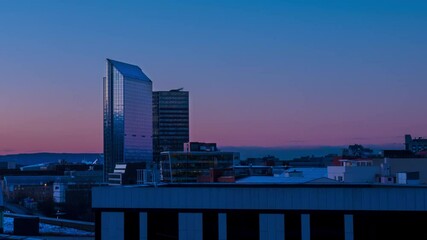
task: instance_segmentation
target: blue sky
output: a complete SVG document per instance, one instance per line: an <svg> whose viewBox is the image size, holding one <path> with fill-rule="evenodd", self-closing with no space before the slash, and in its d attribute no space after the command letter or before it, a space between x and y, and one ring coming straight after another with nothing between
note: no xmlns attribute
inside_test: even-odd
<svg viewBox="0 0 427 240"><path fill-rule="evenodd" d="M425 109L427 43L427 1L0 1L0 116L0 153L49 151L74 152L102 152L102 80L105 70L105 57L139 65L153 81L154 91L184 87L191 94L191 139L195 141L210 141L225 146L324 146L354 144L391 144L403 141L403 135L427 136L427 113Z"/></svg>

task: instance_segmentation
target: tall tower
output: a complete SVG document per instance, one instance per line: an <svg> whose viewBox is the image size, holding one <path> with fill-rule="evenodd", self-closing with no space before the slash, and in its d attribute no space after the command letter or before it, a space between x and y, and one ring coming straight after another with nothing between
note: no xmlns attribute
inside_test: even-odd
<svg viewBox="0 0 427 240"><path fill-rule="evenodd" d="M116 163L137 162L151 162L153 157L152 138L152 82L142 71L138 66L107 59L107 71L104 80L103 105L104 117L104 181L107 181L109 173L113 172Z"/></svg>
<svg viewBox="0 0 427 240"><path fill-rule="evenodd" d="M153 134L154 156L154 160L159 160L161 151L183 151L183 144L189 141L189 92L181 89L175 89L177 90L163 91L159 91L153 92Z"/></svg>

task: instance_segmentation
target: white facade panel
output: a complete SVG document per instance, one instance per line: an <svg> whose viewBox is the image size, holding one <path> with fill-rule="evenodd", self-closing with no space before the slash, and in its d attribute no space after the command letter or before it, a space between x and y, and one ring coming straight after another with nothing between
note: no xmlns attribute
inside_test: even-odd
<svg viewBox="0 0 427 240"><path fill-rule="evenodd" d="M310 240L310 215L308 214L301 214L301 232L302 240Z"/></svg>
<svg viewBox="0 0 427 240"><path fill-rule="evenodd" d="M219 240L227 240L227 217L225 213L221 213L219 214L218 215L218 236Z"/></svg>
<svg viewBox="0 0 427 240"><path fill-rule="evenodd" d="M202 240L203 238L203 224L202 220L203 218L201 213L179 213L179 240Z"/></svg>
<svg viewBox="0 0 427 240"><path fill-rule="evenodd" d="M284 215L282 214L260 214L259 217L260 239L261 240L282 240L285 238L284 219Z"/></svg>
<svg viewBox="0 0 427 240"><path fill-rule="evenodd" d="M354 240L354 236L353 219L353 215L344 215L344 224L345 240Z"/></svg>
<svg viewBox="0 0 427 240"><path fill-rule="evenodd" d="M124 238L124 213L122 212L102 212L101 217L101 239L104 240L123 240Z"/></svg>
<svg viewBox="0 0 427 240"><path fill-rule="evenodd" d="M148 240L148 236L147 219L147 214L146 212L142 212L141 214L140 212L140 240Z"/></svg>

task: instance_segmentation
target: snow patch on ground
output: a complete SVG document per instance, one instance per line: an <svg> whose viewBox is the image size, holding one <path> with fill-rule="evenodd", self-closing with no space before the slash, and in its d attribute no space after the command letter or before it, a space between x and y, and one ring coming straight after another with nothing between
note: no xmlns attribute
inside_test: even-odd
<svg viewBox="0 0 427 240"><path fill-rule="evenodd" d="M48 235L54 235L56 234L61 235L82 236L94 236L94 233L76 229L52 225L41 223L40 222L40 226L39 231L41 235L47 234ZM4 217L4 226L3 224L4 229L4 233L9 234L13 234L13 218L8 217Z"/></svg>

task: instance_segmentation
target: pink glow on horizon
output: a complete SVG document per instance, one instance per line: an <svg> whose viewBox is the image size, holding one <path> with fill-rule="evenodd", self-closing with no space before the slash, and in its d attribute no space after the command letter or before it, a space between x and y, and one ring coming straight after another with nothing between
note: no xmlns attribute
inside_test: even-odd
<svg viewBox="0 0 427 240"><path fill-rule="evenodd" d="M215 1L211 4L191 2L183 3L151 1L137 1L128 4L112 1L88 1L83 5L73 1L38 1L30 7L19 1L3 1L0 8L1 30L5 33L0 38L0 154L27 152L103 152L102 79L105 74L105 57L139 65L153 82L153 90L167 90L181 87L190 92L190 140L195 141L217 142L219 146L256 146L269 147L346 145L351 144L403 144L405 134L411 134L415 137L427 137L427 113L425 105L425 90L427 86L427 33L423 30L427 22L427 4L417 1L335 1L325 5L306 1L277 1L267 4L263 2Z"/></svg>

